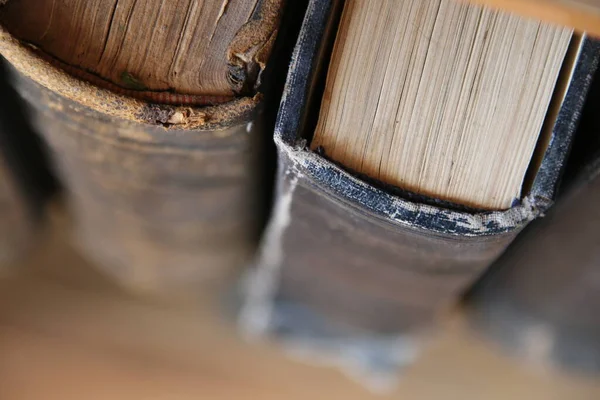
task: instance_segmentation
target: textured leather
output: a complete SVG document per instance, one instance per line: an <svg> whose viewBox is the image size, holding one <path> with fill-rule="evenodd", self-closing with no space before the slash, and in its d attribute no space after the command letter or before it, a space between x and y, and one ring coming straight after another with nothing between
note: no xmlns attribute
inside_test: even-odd
<svg viewBox="0 0 600 400"><path fill-rule="evenodd" d="M194 286L200 282L221 277L245 262L252 253L256 237L256 210L259 199L256 180L259 171L255 141L261 128L253 115L228 127L211 130L173 129L116 118L93 110L47 89L14 71L16 88L27 104L35 126L50 147L60 176L68 193L68 200L75 219L77 240L85 251L103 270L117 278L119 282L137 290L160 290Z"/></svg>
<svg viewBox="0 0 600 400"><path fill-rule="evenodd" d="M434 314L455 298L500 254L516 235L518 227L499 234L470 236L450 233L439 233L376 213L313 179L308 173L282 153L281 158L284 186L294 185L289 211L289 224L282 234L281 243L283 257L278 295L287 301L302 303L324 314L332 320L354 328L386 335L390 335L429 323ZM428 212L424 207L423 216Z"/></svg>

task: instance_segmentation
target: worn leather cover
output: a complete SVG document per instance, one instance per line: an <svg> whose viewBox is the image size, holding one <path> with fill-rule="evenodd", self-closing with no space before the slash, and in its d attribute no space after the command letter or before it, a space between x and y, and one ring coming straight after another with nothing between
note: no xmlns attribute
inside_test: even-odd
<svg viewBox="0 0 600 400"><path fill-rule="evenodd" d="M12 65L13 84L26 104L33 123L52 151L52 156L68 195L67 199L75 221L76 239L90 258L120 282L136 290L166 290L193 287L202 281L220 278L247 260L255 246L260 195L257 180L260 171L255 144L261 130L259 97L239 101L235 104L212 109L190 110L186 108L152 106L93 87L68 76L37 57L34 52L22 46L3 32L0 50ZM175 111L197 119L208 118L205 124L162 126Z"/></svg>
<svg viewBox="0 0 600 400"><path fill-rule="evenodd" d="M248 280L246 300L241 317L245 329L253 333L279 332L283 338L322 344L323 339L329 339L329 351L352 360L370 346L366 360L353 362L371 368L384 368L398 364L391 350L393 341L385 343L385 338L394 338L428 325L436 313L454 301L497 258L528 223L542 215L551 204L591 77L598 63L598 42L584 40L568 92L561 106L558 118L530 192L510 210L498 212L482 212L466 210L431 199L420 198L360 177L308 149L307 143L313 131L327 63L342 2L314 0L310 3L296 48L276 126L275 139L279 153L279 167L277 200L256 266ZM339 344L356 343L352 350ZM377 351L371 346L377 341Z"/></svg>
<svg viewBox="0 0 600 400"><path fill-rule="evenodd" d="M600 371L600 213L598 207L600 200L600 166L597 162L589 178L572 188L570 193L548 212L547 216L531 225L498 261L490 272L476 287L469 297L471 321L477 330L500 342L507 349L521 357L529 358L532 362L557 364L561 366L596 373Z"/></svg>

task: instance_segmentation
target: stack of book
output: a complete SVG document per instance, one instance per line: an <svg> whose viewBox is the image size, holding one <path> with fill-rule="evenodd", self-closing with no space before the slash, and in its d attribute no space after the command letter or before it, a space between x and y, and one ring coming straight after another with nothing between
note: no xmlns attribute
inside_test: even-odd
<svg viewBox="0 0 600 400"><path fill-rule="evenodd" d="M567 210L577 209L578 200L567 200L554 211L574 139L585 134L578 126L600 55L600 42L572 28L480 4L451 0L312 0L308 1L258 0L94 1L8 0L0 7L0 53L7 61L11 80L38 135L51 150L53 167L64 187L81 249L116 281L136 291L199 290L202 284L250 266L244 279L240 307L240 324L247 335L276 334L286 345L332 359L346 369L381 378L414 357L416 333L424 332L441 312L456 302L500 256L500 271L519 270L492 287L501 298L529 269L504 260L510 243L528 243L527 258L552 263L556 276L569 269L575 282L593 265L573 256L581 271L568 266L571 259L539 254L548 243L526 228L530 223L552 232L561 228L543 215L549 214L576 223ZM560 254L596 252L592 223L577 246ZM495 305L483 283L474 303ZM268 174L272 152L277 154L275 177ZM261 216L266 208L271 213L261 236ZM581 15L581 5L573 5L573 15ZM267 193L275 185L272 205Z"/></svg>

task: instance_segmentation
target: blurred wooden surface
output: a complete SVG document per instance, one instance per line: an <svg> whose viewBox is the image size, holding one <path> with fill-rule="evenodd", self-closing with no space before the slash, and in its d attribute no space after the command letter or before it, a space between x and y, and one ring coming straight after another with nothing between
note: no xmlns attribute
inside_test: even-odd
<svg viewBox="0 0 600 400"><path fill-rule="evenodd" d="M591 34L600 35L600 0L468 0L474 3L484 4L505 9L527 16L546 20L558 24L572 27L579 31L586 31Z"/></svg>
<svg viewBox="0 0 600 400"><path fill-rule="evenodd" d="M271 399L275 400L338 399L352 400L378 398L333 369L308 366L288 359L275 347L262 344L246 344L237 337L232 325L211 301L171 304L132 299L119 292L105 279L93 271L65 242L64 227L47 233L42 239L39 251L18 267L18 273L0 279L0 400L40 400L69 399L102 400ZM448 321L443 332L435 338L421 359L401 376L397 391L390 397L412 399L517 399L600 399L600 384L590 379L565 376L551 371L520 366L467 333L460 323Z"/></svg>

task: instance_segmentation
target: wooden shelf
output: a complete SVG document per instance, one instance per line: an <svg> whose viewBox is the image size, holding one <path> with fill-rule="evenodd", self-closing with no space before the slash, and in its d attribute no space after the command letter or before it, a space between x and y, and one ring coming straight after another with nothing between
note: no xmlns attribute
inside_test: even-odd
<svg viewBox="0 0 600 400"><path fill-rule="evenodd" d="M14 266L16 274L0 280L0 400L52 400L74 399L97 400L175 400L200 399L223 400L248 399L258 400L333 399L356 400L378 398L334 369L309 366L288 359L275 345L245 343L236 335L234 327L207 293L202 301L168 304L128 297L121 293L86 263L65 242L64 228L49 232L39 249L26 263ZM499 399L524 398L532 400L600 398L600 383L580 378L563 376L550 371L532 370L518 365L471 336L458 323L450 321L414 366L403 372L393 398L422 399Z"/></svg>

